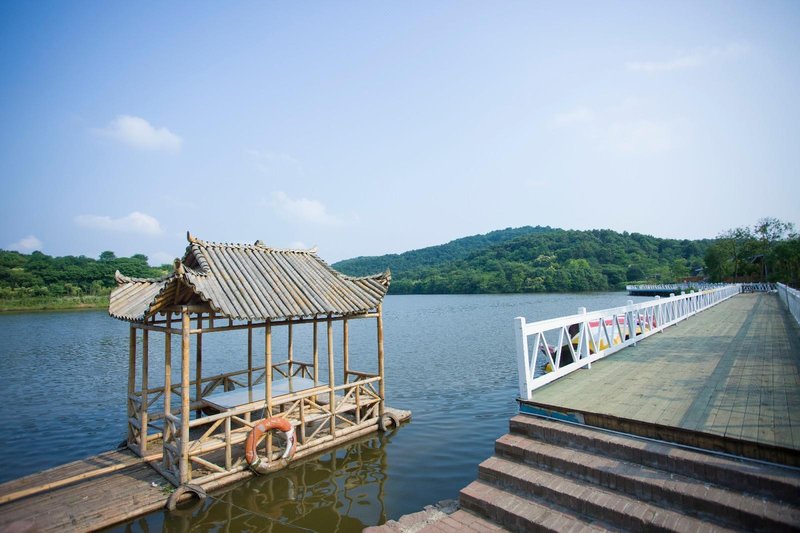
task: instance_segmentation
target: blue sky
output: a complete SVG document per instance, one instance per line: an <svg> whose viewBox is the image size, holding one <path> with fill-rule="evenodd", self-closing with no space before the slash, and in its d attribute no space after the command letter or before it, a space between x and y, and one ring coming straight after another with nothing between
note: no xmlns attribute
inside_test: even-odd
<svg viewBox="0 0 800 533"><path fill-rule="evenodd" d="M705 238L769 215L800 223L800 5L796 2L277 2L41 2L4 2L0 8L0 217L0 248L97 257L104 249L123 255L143 252L156 264L183 254L186 230L203 239L227 242L263 242L276 247L316 247L327 261L415 249L505 227L544 225L573 229L607 228L674 238Z"/></svg>

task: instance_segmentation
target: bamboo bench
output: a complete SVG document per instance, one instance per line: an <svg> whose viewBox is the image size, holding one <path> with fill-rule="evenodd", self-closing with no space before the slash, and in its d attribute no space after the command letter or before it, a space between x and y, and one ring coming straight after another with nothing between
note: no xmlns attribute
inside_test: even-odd
<svg viewBox="0 0 800 533"><path fill-rule="evenodd" d="M215 393L203 398L204 403L208 406L221 412L252 404L263 402L265 398L265 386L261 384L253 387L243 387L228 391ZM326 384L321 382L317 383L312 379L301 377L294 377L271 381L272 397L276 406L292 400L287 398L285 402L281 402L282 397L314 388L323 387L328 388Z"/></svg>

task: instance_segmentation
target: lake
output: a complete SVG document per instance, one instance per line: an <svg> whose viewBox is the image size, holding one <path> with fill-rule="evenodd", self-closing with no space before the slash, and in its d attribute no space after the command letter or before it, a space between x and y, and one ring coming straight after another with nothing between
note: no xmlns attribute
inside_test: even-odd
<svg viewBox="0 0 800 533"><path fill-rule="evenodd" d="M283 472L248 480L213 493L205 502L174 513L157 512L113 529L119 531L173 530L188 527L259 531L354 531L417 511L440 500L458 498L458 491L476 478L478 464L493 453L494 440L508 431L508 420L516 413L518 396L514 317L525 316L528 322L576 313L580 306L590 311L623 305L629 300L645 301L620 293L505 295L431 295L387 296L384 305L387 404L413 413L412 421L397 430L360 439L336 450L295 463ZM104 310L0 314L0 404L6 408L0 411L0 482L115 448L125 437L125 399L127 379L128 324L111 318ZM203 360L206 373L224 369L232 351L243 345L227 339L208 346L218 357ZM352 351L359 352L359 337L374 344L374 334L360 335L355 320L351 328ZM374 321L364 321L363 327L374 327Z"/></svg>

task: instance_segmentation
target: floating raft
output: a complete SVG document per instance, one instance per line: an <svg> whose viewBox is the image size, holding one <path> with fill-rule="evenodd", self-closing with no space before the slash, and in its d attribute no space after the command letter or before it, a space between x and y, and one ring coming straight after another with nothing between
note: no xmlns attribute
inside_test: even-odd
<svg viewBox="0 0 800 533"><path fill-rule="evenodd" d="M174 488L148 462L161 460L159 454L141 458L125 447L40 472L15 480L0 484L0 530L13 527L23 531L62 531L66 529L83 531L100 529L164 508ZM339 446L350 440L377 431L374 426L328 443L328 446L298 451L295 461ZM252 476L254 472L246 471L204 484L206 492ZM411 412L386 407L386 411L397 416L402 423L411 419ZM243 444L235 447L235 454L244 455ZM187 493L186 499L193 497Z"/></svg>

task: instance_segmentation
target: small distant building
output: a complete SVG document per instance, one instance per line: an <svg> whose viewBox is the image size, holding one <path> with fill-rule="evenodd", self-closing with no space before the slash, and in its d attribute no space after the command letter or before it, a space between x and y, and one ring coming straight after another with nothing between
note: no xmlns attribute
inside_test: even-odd
<svg viewBox="0 0 800 533"><path fill-rule="evenodd" d="M162 457L154 466L176 486L191 482L200 485L247 471L242 445L258 419L278 416L289 420L297 431L297 457L306 455L370 432L411 414L390 410L385 405L382 302L390 283L390 272L364 277L349 277L334 270L310 250L285 250L271 248L258 241L254 244L228 244L203 241L187 234L189 244L182 259L175 259L174 272L159 279L138 279L116 274L118 286L110 296L109 315L130 322L127 446L141 457ZM239 348L240 358L230 361L233 368L207 376L203 367L204 341L210 335L224 335L245 330L247 339ZM374 354L370 370L351 369L349 326L353 320L374 320ZM286 464L268 432L263 444L266 461L276 469ZM285 328L286 345L278 348L272 345L275 328ZM298 354L296 339L305 333L310 350ZM340 325L340 351L334 347L334 327ZM239 343L245 337L241 334L230 336Z"/></svg>

